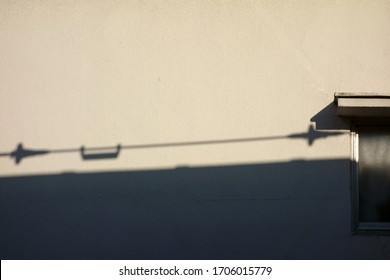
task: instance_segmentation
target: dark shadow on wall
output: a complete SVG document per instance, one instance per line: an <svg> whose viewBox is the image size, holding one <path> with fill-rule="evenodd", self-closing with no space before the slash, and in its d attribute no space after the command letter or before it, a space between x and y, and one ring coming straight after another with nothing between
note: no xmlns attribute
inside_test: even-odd
<svg viewBox="0 0 390 280"><path fill-rule="evenodd" d="M349 130L350 128L350 120L348 119L339 117L337 113L337 106L332 102L311 118L310 121L316 124L316 129L319 130Z"/></svg>
<svg viewBox="0 0 390 280"><path fill-rule="evenodd" d="M360 237L351 237L350 221L349 159L335 160L297 161L263 164L139 171L79 174L70 174L0 178L0 259L357 259L390 258L390 253L378 245L376 239L366 238L361 243Z"/></svg>

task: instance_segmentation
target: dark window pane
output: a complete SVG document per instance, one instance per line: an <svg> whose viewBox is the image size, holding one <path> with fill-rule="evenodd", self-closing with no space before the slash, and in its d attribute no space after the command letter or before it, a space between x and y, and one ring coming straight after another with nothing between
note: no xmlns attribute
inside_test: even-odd
<svg viewBox="0 0 390 280"><path fill-rule="evenodd" d="M363 129L359 130L359 218L360 222L390 222L390 128L385 129Z"/></svg>

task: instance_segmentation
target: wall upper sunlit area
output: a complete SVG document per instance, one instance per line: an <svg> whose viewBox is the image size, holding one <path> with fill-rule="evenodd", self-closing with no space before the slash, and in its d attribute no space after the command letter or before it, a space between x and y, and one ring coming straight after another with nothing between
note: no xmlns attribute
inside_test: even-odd
<svg viewBox="0 0 390 280"><path fill-rule="evenodd" d="M184 166L213 166L284 162L295 160L345 159L350 157L350 140L348 132L317 138L310 146L304 134L308 134L312 118L332 102L334 92L390 92L390 28L390 5L388 1L43 1L16 1L0 3L0 144L0 177L69 172L98 172L102 171L166 169ZM123 147L117 157L94 160L83 160L78 148L115 147L119 144ZM26 150L53 150L70 149L74 152L44 154L22 159L18 165L10 155L21 142ZM158 145L166 143L184 143L202 142L198 145ZM259 141L225 141L231 139L255 139ZM133 148L140 145L151 145L156 147ZM299 134L303 137L287 137Z"/></svg>

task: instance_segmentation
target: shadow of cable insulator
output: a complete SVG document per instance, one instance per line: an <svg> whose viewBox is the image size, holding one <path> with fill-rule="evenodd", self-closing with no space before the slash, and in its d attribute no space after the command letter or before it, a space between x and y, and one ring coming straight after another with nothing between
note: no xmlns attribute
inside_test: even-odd
<svg viewBox="0 0 390 280"><path fill-rule="evenodd" d="M118 157L121 149L121 145L117 145L116 147L112 148L91 148L87 150L83 145L80 149L81 156L83 160L87 160L106 159L113 159Z"/></svg>
<svg viewBox="0 0 390 280"><path fill-rule="evenodd" d="M308 145L311 146L316 139L324 138L334 136L338 136L343 134L346 132L328 132L316 131L313 125L310 125L308 131L305 133L298 133L286 135L266 137L239 138L233 139L206 140L202 141L182 142L161 143L151 144L132 145L124 146L118 145L115 147L109 147L89 148L88 150L83 146L80 148L60 149L46 150L30 150L23 148L22 144L18 144L16 150L10 153L0 153L0 157L9 156L15 159L15 163L18 164L26 157L48 154L48 153L55 154L63 153L80 152L83 160L108 159L114 159L118 157L121 149L145 149L154 148L177 147L201 145L223 144L238 143L264 141L271 141L284 139L288 138L293 139L307 139Z"/></svg>
<svg viewBox="0 0 390 280"><path fill-rule="evenodd" d="M29 150L24 148L21 142L17 147L16 150L10 153L10 157L15 159L15 163L18 164L20 163L22 159L33 156L42 155L50 153L50 151L46 150Z"/></svg>
<svg viewBox="0 0 390 280"><path fill-rule="evenodd" d="M291 134L286 137L291 138L300 138L307 139L310 146L313 144L316 139L324 138L332 136L336 136L344 134L344 132L326 132L316 131L313 126L314 125L310 125L307 133L305 133Z"/></svg>

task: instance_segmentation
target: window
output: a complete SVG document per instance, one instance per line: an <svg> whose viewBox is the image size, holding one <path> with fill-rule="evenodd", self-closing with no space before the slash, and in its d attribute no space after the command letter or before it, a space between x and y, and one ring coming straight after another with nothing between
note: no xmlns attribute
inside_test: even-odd
<svg viewBox="0 0 390 280"><path fill-rule="evenodd" d="M390 234L390 94L362 93L335 93L334 103L337 105L337 112L340 117L348 118L351 122L352 150L351 188L352 198L353 228L355 232Z"/></svg>
<svg viewBox="0 0 390 280"><path fill-rule="evenodd" d="M353 140L352 184L354 225L355 231L390 230L390 125L360 125L358 124L354 126L352 134Z"/></svg>

